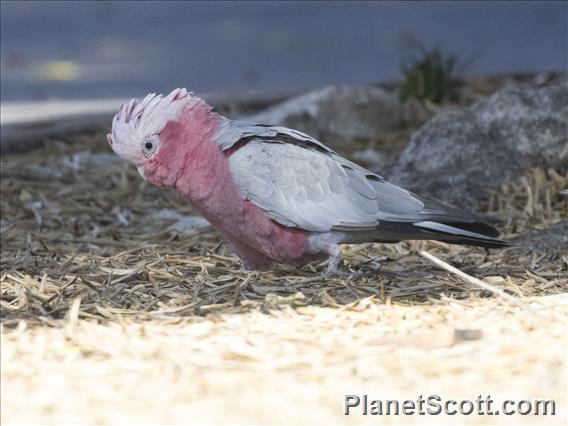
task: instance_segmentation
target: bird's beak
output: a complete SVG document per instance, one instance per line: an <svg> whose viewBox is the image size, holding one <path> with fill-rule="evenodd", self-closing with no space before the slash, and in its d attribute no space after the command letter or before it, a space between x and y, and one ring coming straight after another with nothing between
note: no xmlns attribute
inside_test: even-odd
<svg viewBox="0 0 568 426"><path fill-rule="evenodd" d="M146 180L144 173L144 165L139 165L138 167L137 165L137 170L140 176L145 180Z"/></svg>

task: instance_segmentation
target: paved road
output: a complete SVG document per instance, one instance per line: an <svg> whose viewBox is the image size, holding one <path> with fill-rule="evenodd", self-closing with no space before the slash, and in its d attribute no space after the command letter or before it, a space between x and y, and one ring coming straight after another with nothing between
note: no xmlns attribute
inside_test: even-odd
<svg viewBox="0 0 568 426"><path fill-rule="evenodd" d="M165 91L178 86L186 86L194 91L223 94L255 90L283 91L319 86L334 82L369 82L398 78L400 60L405 54L400 37L408 31L427 45L438 45L465 58L479 55L469 73L487 73L507 71L533 71L567 68L567 2L521 2L430 3L392 2L360 3L322 2L266 3L212 2L208 3L124 2L1 2L1 79L2 101L50 99L120 98L143 94L148 91Z"/></svg>

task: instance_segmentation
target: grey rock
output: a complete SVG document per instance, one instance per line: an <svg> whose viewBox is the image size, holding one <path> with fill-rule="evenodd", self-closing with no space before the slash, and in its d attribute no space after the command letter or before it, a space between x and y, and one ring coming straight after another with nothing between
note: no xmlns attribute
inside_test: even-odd
<svg viewBox="0 0 568 426"><path fill-rule="evenodd" d="M244 118L246 120L265 124L280 125L300 130L322 141L327 145L333 148L339 148L348 146L355 142L369 142L376 141L380 136L400 128L402 118L401 111L401 106L396 93L374 86L365 87L340 85L341 86L330 86L293 97L260 113Z"/></svg>
<svg viewBox="0 0 568 426"><path fill-rule="evenodd" d="M183 215L176 211L168 209L163 209L153 212L148 215L152 222L173 222L169 229L187 235L192 235L201 230L210 226L206 219L200 216L194 215Z"/></svg>
<svg viewBox="0 0 568 426"><path fill-rule="evenodd" d="M488 189L495 189L508 180L514 180L532 166L552 167L563 173L568 172L568 83L556 86L541 88L522 86L507 88L481 100L469 108L452 110L440 114L429 121L413 135L410 143L403 152L398 163L388 172L390 180L422 195L433 196L463 208L475 209L486 196Z"/></svg>
<svg viewBox="0 0 568 426"><path fill-rule="evenodd" d="M551 254L563 252L568 252L568 221L564 220L545 229L532 232L516 241L515 242L515 246L519 249L525 251L547 253Z"/></svg>
<svg viewBox="0 0 568 426"><path fill-rule="evenodd" d="M378 167L384 166L392 163L392 155L388 155L385 153L369 147L365 149L352 152L351 159L364 166L370 166L370 165Z"/></svg>

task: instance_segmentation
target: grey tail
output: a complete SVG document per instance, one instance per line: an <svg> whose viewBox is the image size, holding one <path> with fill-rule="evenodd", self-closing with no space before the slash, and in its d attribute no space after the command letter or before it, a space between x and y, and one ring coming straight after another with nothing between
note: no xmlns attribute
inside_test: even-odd
<svg viewBox="0 0 568 426"><path fill-rule="evenodd" d="M449 221L422 220L415 222L388 222L382 221L378 228L378 238L374 241L383 242L395 242L403 240L435 240L453 244L459 244L477 246L489 248L501 248L510 246L512 243L496 238L499 234L497 230L484 222L476 221L467 222Z"/></svg>
<svg viewBox="0 0 568 426"><path fill-rule="evenodd" d="M477 246L489 248L501 248L510 246L512 243L496 238L499 234L497 230L491 226L483 222L463 223L443 223L431 221L413 222L413 226L421 230L426 236L431 234L431 239L442 241L454 244L461 244Z"/></svg>

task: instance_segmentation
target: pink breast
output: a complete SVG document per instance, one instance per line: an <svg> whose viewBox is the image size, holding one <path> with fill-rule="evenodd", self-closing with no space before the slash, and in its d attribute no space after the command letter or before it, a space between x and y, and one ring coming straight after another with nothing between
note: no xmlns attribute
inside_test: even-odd
<svg viewBox="0 0 568 426"><path fill-rule="evenodd" d="M285 227L271 220L262 209L244 199L231 175L226 152L221 152L218 143L211 140L219 125L219 118L204 103L184 112L184 116L176 121L169 122L161 134L163 142L155 160L145 167L144 172L148 180L157 185L175 187L179 194L185 199L215 227L235 248L240 257L257 268L269 265L274 261L296 264L304 263L308 249L308 233L297 229Z"/></svg>
<svg viewBox="0 0 568 426"><path fill-rule="evenodd" d="M270 260L294 264L300 264L304 262L308 248L308 238L309 234L305 231L280 225L268 217L264 211L249 201L244 200L230 173L227 157L220 151L217 142L207 142L199 146L186 160L183 176L178 181L176 186L181 195L191 203L225 238L231 242L241 257L257 265L266 266Z"/></svg>

